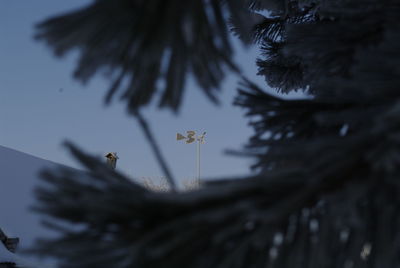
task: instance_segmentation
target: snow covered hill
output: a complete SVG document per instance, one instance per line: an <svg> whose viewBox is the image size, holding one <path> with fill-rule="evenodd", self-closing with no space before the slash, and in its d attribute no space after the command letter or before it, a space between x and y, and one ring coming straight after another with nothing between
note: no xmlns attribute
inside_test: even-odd
<svg viewBox="0 0 400 268"><path fill-rule="evenodd" d="M0 147L0 228L5 232L8 237L20 237L19 249L34 246L34 240L39 237L48 237L53 235L51 231L40 225L40 217L29 209L32 205L34 201L33 191L40 181L38 173L45 168L55 168L60 165L47 160L42 159L20 152L1 146ZM44 261L30 256L21 255L20 253L13 254L7 251L0 242L0 262L11 261L15 262L23 267L52 267L51 262L45 261L47 265L37 264Z"/></svg>

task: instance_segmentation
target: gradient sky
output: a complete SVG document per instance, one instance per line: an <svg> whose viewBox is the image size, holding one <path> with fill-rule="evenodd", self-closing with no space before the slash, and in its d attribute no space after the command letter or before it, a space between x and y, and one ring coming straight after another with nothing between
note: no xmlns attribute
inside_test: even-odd
<svg viewBox="0 0 400 268"><path fill-rule="evenodd" d="M108 81L100 76L83 85L72 79L77 54L72 53L61 59L54 57L46 45L33 39L35 24L48 17L80 7L91 2L86 0L43 0L27 1L16 0L0 2L0 45L0 145L22 151L46 159L74 167L80 166L72 159L61 144L65 140L70 140L86 151L100 156L109 151L116 151L120 158L117 165L117 169L135 178L159 178L163 175L136 121L125 112L125 103L116 101L110 106L103 106L103 98L109 85ZM207 131L206 142L202 147L202 177L211 178L224 176L248 174L252 160L224 155L224 149L240 149L246 142L253 130L247 126L248 120L244 116L245 111L231 105L236 92L238 79L233 75L229 75L224 81L220 95L221 105L217 107L209 102L193 81L187 83L183 106L179 115L175 116L169 110L145 109L144 114L149 121L173 174L180 180L195 178L195 156L196 148L194 144L187 145L176 141L176 133L191 130L200 132ZM235 39L236 61L246 75L252 80L266 89L263 77L256 76L257 69L254 63L259 51L255 48L244 49Z"/></svg>

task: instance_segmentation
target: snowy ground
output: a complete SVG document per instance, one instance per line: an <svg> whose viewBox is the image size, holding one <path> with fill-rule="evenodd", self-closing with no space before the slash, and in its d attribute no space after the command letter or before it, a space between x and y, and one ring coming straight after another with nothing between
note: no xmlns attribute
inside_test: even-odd
<svg viewBox="0 0 400 268"><path fill-rule="evenodd" d="M33 189L40 183L38 173L45 168L56 168L58 164L4 147L0 146L0 228L10 237L19 237L21 241L19 245L21 249L34 246L34 240L39 237L48 237L52 235L51 231L44 228L40 223L40 217L29 209L32 205L34 201ZM41 260L31 256L27 256L18 252L15 254L9 253L0 242L0 262L13 261L23 267L53 267L52 262L47 260Z"/></svg>

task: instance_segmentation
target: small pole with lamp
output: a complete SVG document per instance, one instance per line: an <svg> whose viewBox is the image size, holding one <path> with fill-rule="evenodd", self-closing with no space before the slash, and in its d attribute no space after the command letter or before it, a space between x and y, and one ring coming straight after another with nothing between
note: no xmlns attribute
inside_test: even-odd
<svg viewBox="0 0 400 268"><path fill-rule="evenodd" d="M120 158L118 157L116 152L109 152L111 153L107 153L105 156L107 159L107 164L113 169L117 168L116 167L117 160Z"/></svg>
<svg viewBox="0 0 400 268"><path fill-rule="evenodd" d="M196 165L197 173L197 179L200 180L200 158L201 160L200 153L200 145L203 144L204 144L204 140L206 132L203 132L203 134L198 136L197 137L195 131L185 131L187 132L187 136L185 136L179 133L177 133L177 140L185 140L186 144L189 144L194 142L197 141Z"/></svg>

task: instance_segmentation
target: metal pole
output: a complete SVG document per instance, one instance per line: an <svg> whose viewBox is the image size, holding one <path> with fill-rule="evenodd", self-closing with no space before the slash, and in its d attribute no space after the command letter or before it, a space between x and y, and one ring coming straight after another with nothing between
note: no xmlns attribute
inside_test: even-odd
<svg viewBox="0 0 400 268"><path fill-rule="evenodd" d="M198 178L196 179L200 180L200 139L197 140L198 144Z"/></svg>
<svg viewBox="0 0 400 268"><path fill-rule="evenodd" d="M198 180L199 168L199 148L198 144L196 146L196 177ZM198 143L197 137L196 139L196 144L197 142Z"/></svg>

